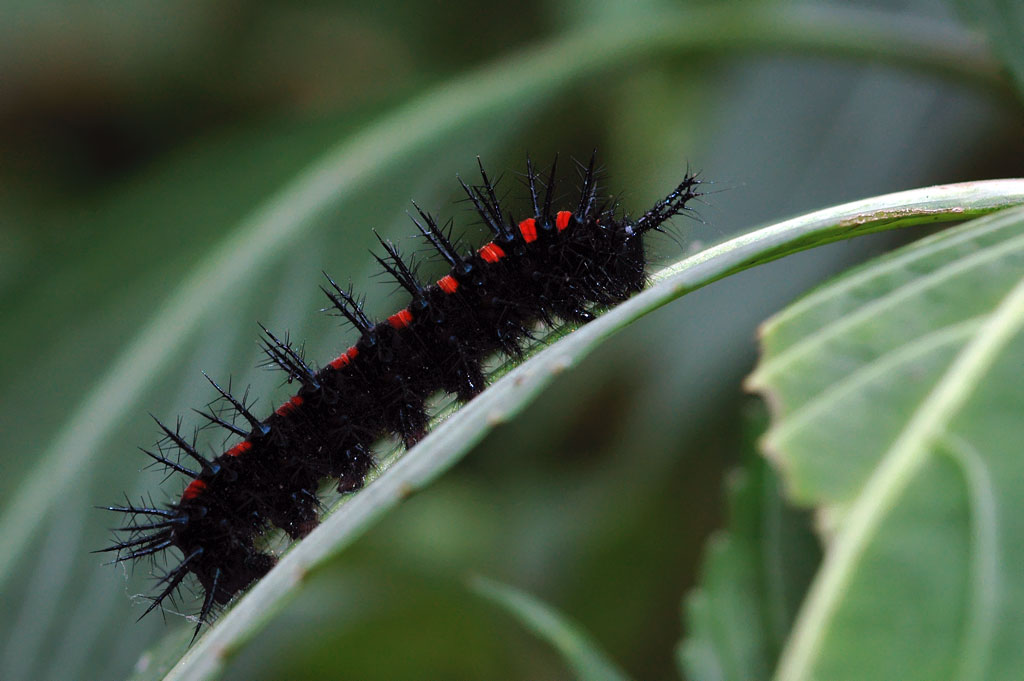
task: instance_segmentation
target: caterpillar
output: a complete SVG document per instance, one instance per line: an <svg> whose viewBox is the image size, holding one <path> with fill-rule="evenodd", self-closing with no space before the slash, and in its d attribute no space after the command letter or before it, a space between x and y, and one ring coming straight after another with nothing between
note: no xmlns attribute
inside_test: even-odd
<svg viewBox="0 0 1024 681"><path fill-rule="evenodd" d="M378 236L384 255L374 255L385 273L410 295L409 304L381 321L372 320L364 310L362 298L327 275L322 289L335 312L359 332L359 341L316 371L290 341L261 326L265 363L300 385L295 395L261 420L251 412L245 395L238 397L206 375L219 397L207 411L197 410L209 425L221 428L238 441L213 459L200 454L196 432L184 436L180 417L173 427L156 420L162 435L154 450L142 450L161 466L191 478L177 502L162 506L144 502L99 507L128 516L111 545L98 552L115 552L113 563L181 554L158 579L158 590L139 620L172 596L190 574L199 582L203 595L193 639L214 612L273 568L276 559L257 540L274 526L297 540L316 527L321 508L317 488L328 478L342 494L357 491L374 465L371 447L380 438L396 434L408 448L425 436L428 426L427 400L438 391L465 403L487 387L482 362L497 354L520 359L540 324L589 322L598 308L613 306L641 290L647 281L644 234L664 231L664 222L687 211L687 203L699 195L700 178L689 172L669 194L636 219L621 214L612 198L599 198L594 155L587 166L580 165L581 185L578 198L569 209L555 210L557 157L545 177L527 159L525 179L532 215L516 222L503 208L479 158L480 185L458 182L493 239L477 249L465 249L452 235L451 221L443 225L413 202L411 218L420 235L450 270L431 285L419 281L414 263L402 257L394 244Z"/></svg>

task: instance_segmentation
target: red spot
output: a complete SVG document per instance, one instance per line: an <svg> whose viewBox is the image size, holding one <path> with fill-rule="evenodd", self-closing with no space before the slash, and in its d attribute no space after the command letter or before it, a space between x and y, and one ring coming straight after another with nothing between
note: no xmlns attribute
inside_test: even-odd
<svg viewBox="0 0 1024 681"><path fill-rule="evenodd" d="M207 487L207 484L203 481L198 479L192 481L185 489L182 496L182 501L189 501L198 497Z"/></svg>
<svg viewBox="0 0 1024 681"><path fill-rule="evenodd" d="M358 349L354 346L352 346L344 353L329 363L329 365L336 370L348 365L358 354Z"/></svg>
<svg viewBox="0 0 1024 681"><path fill-rule="evenodd" d="M252 443L248 441L243 441L234 446L228 450L225 454L227 456L238 456L248 451L252 448Z"/></svg>
<svg viewBox="0 0 1024 681"><path fill-rule="evenodd" d="M297 395L296 395L287 402L280 406L275 412L277 415L286 415L303 403L303 398Z"/></svg>
<svg viewBox="0 0 1024 681"><path fill-rule="evenodd" d="M406 327L412 322L412 316L408 309L403 309L387 318L389 323L389 324L396 329L401 329Z"/></svg>
<svg viewBox="0 0 1024 681"><path fill-rule="evenodd" d="M519 222L519 229L526 243L531 243L537 239L536 224L535 218L529 218Z"/></svg>
<svg viewBox="0 0 1024 681"><path fill-rule="evenodd" d="M497 262L507 254L497 245L492 242L483 246L478 252L481 258L485 261L492 264Z"/></svg>
<svg viewBox="0 0 1024 681"><path fill-rule="evenodd" d="M458 289L458 283L454 278L449 275L446 275L437 282L440 289L446 294L452 294Z"/></svg>
<svg viewBox="0 0 1024 681"><path fill-rule="evenodd" d="M568 227L572 217L572 213L568 211L559 211L556 216L556 226L558 231L562 231Z"/></svg>

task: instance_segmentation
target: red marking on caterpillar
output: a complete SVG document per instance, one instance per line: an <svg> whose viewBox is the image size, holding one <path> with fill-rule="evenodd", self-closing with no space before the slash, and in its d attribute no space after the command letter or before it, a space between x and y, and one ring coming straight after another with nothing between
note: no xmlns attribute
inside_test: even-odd
<svg viewBox="0 0 1024 681"><path fill-rule="evenodd" d="M197 479L192 481L186 488L183 493L181 499L183 501L190 501L200 496L207 489L207 484L202 480Z"/></svg>
<svg viewBox="0 0 1024 681"><path fill-rule="evenodd" d="M274 413L280 416L284 416L292 412L296 408L303 404L303 397L296 395L287 402L280 406Z"/></svg>
<svg viewBox="0 0 1024 681"><path fill-rule="evenodd" d="M337 370L349 364L358 354L358 350L355 346L351 347L344 353L328 364L333 368Z"/></svg>
<svg viewBox="0 0 1024 681"><path fill-rule="evenodd" d="M445 294L453 294L458 288L458 281L449 275L447 275L438 280L437 285Z"/></svg>
<svg viewBox="0 0 1024 681"><path fill-rule="evenodd" d="M505 257L505 252L498 246L492 242L482 247L479 251L480 257L486 262L492 264L498 262L501 258Z"/></svg>
<svg viewBox="0 0 1024 681"><path fill-rule="evenodd" d="M246 440L235 445L225 452L225 456L238 456L252 449L252 443Z"/></svg>
<svg viewBox="0 0 1024 681"><path fill-rule="evenodd" d="M392 327L396 329L402 329L410 325L412 321L412 316L408 309L403 309L392 315L387 320Z"/></svg>
<svg viewBox="0 0 1024 681"><path fill-rule="evenodd" d="M559 231L563 231L569 226L572 213L568 211L559 211L556 216L556 226Z"/></svg>
<svg viewBox="0 0 1024 681"><path fill-rule="evenodd" d="M537 240L536 221L534 218L529 218L519 222L519 229L524 242L528 244Z"/></svg>
<svg viewBox="0 0 1024 681"><path fill-rule="evenodd" d="M263 348L269 364L300 384L297 394L264 419L257 418L242 399L209 380L232 415L216 409L199 413L209 422L241 440L213 459L200 455L194 440L157 421L163 435L156 452L143 451L157 462L192 479L177 502L158 507L141 503L104 507L130 517L120 536L106 551L116 552L115 562L180 553L160 580L162 586L143 616L161 604L191 574L204 590L195 635L213 612L271 569L276 558L259 547L259 535L273 525L296 539L306 535L319 521L318 487L324 478L334 479L340 492L359 490L373 465L372 445L384 436L398 435L409 447L425 435L428 427L427 398L441 390L465 403L487 387L481 364L494 354L521 357L537 323L558 320L581 323L594 319L594 309L619 303L642 289L647 279L643 235L686 210L686 203L698 195L700 181L689 173L670 194L636 219L618 214L614 202L599 202L593 157L584 171L579 199L570 210L553 211L555 165L545 183L528 160L526 179L533 216L510 223L481 164L481 185L462 186L493 239L474 252L459 247L431 215L417 208L414 225L451 271L433 284L423 285L392 243L380 240L386 255L375 256L382 267L411 297L409 304L379 323L369 318L357 296L328 277L323 290L336 310L360 335L355 345L317 371L287 339L281 340L264 327Z"/></svg>

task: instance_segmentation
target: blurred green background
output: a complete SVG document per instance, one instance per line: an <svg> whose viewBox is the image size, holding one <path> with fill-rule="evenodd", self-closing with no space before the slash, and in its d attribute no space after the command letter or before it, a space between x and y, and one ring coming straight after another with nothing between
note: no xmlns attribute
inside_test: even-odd
<svg viewBox="0 0 1024 681"><path fill-rule="evenodd" d="M305 340L308 357L325 361L353 339L334 319L318 314L321 268L368 291L370 309L382 315L403 304L389 283L373 279L371 226L413 251L406 211L410 197L474 234L475 222L457 198L455 173L471 177L479 153L514 197L524 157L587 156L597 146L608 186L634 212L674 187L687 163L713 183L696 219L675 222L682 242L656 241L656 263L780 217L866 196L936 183L1022 174L1024 146L1019 99L918 70L790 50L731 49L727 43L699 52L653 48L476 117L407 150L380 149L392 159L369 171L353 197L325 203L285 245L252 265L242 284L229 288L126 407L96 407L113 421L64 480L47 451L94 397L91 391L199 263L323 155L479 68L493 74L585 30L687 5L651 0L475 2L267 2L4 0L0 8L0 430L4 435L0 500L46 512L10 565L0 594L0 679L122 679L166 629L192 626L174 612L137 623L151 579L145 564L132 574L88 553L106 543L112 519L93 506L117 502L123 490L160 502L177 497L182 483L163 479L135 448L156 438L147 411L169 420L212 398L199 370L251 386L265 409L288 393L276 375L257 369L256 320ZM577 620L637 679L677 679L672 650L683 634L679 601L693 585L705 538L723 522L723 476L744 452L742 376L754 365L757 323L821 279L894 244L885 236L822 248L717 283L651 315L604 345L577 370L565 375L515 422L500 427L443 480L406 502L315 579L230 667L229 679L562 679L569 674L553 652L466 588L466 577L479 573L526 589ZM959 22L953 7L941 1L880 2L869 4L893 17ZM56 482L31 499L19 495L33 474ZM437 116L460 119L459 101Z"/></svg>

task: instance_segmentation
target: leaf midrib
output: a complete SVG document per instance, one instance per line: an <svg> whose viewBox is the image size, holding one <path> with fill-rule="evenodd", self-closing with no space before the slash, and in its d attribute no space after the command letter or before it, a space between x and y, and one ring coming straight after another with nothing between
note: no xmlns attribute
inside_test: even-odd
<svg viewBox="0 0 1024 681"><path fill-rule="evenodd" d="M969 566L969 577L972 589L964 627L964 637L959 658L959 672L955 678L964 681L983 681L994 634L1002 583L999 567L998 519L997 498L988 465L974 446L956 434L947 433L938 449L956 463L963 475L971 517L971 560Z"/></svg>

